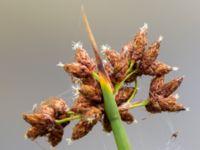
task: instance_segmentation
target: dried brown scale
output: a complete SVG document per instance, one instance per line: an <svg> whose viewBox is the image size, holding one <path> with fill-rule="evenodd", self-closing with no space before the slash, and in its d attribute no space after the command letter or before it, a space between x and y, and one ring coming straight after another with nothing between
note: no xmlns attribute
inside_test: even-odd
<svg viewBox="0 0 200 150"><path fill-rule="evenodd" d="M161 111L165 111L174 112L181 111L185 110L185 107L181 104L176 101L176 97L173 95L171 95L165 98L163 96L155 95L154 96L150 98L150 102L149 103L146 107L147 111L154 113L161 112Z"/></svg>
<svg viewBox="0 0 200 150"><path fill-rule="evenodd" d="M81 119L73 128L72 136L71 138L72 140L76 140L81 138L86 135L91 131L93 127L97 122L98 121L94 120L91 122L87 121L89 120Z"/></svg>
<svg viewBox="0 0 200 150"><path fill-rule="evenodd" d="M185 110L184 106L181 104L177 102L175 97L171 95L172 96L166 97L168 98L164 98L160 100L159 99L159 104L162 109L162 111L166 111L173 112L181 111Z"/></svg>
<svg viewBox="0 0 200 150"><path fill-rule="evenodd" d="M143 54L142 59L141 57L140 68L142 70L146 70L156 59L158 55L160 46L160 42L157 41L153 43L148 49L149 50L146 50Z"/></svg>
<svg viewBox="0 0 200 150"><path fill-rule="evenodd" d="M62 141L62 139L64 132L63 127L59 125L55 125L54 130L51 131L48 136L48 142L54 147L55 146Z"/></svg>
<svg viewBox="0 0 200 150"><path fill-rule="evenodd" d="M96 107L90 107L90 109L86 112L84 117L87 119L88 118L94 118L96 120L100 120L102 116L102 110Z"/></svg>
<svg viewBox="0 0 200 150"><path fill-rule="evenodd" d="M110 123L106 115L104 114L102 121L103 130L106 132L110 133L112 130L111 124Z"/></svg>
<svg viewBox="0 0 200 150"><path fill-rule="evenodd" d="M107 49L106 51L105 49L105 53L106 57L112 66L114 67L117 65L115 64L119 62L121 57L120 58L120 53L119 53L112 49Z"/></svg>
<svg viewBox="0 0 200 150"><path fill-rule="evenodd" d="M132 114L127 110L123 111L125 110L121 111L120 110L120 115L122 120L128 124L131 124L134 120L134 118Z"/></svg>
<svg viewBox="0 0 200 150"><path fill-rule="evenodd" d="M114 79L115 80L112 79L113 82L114 80L114 83L121 82L126 76L126 75L128 68L128 60L126 59L121 59L121 60L114 69L112 76Z"/></svg>
<svg viewBox="0 0 200 150"><path fill-rule="evenodd" d="M50 144L53 146L57 145L61 140L63 135L63 127L70 123L68 122L67 121L64 125L60 126L55 124L55 119L59 119L63 117L68 117L66 114L67 110L69 110L69 109L66 103L61 99L56 97L52 97L42 102L41 103L37 108L36 107L33 113L31 114L24 113L23 116L24 120L29 123L32 127L29 128L26 134L27 137L33 140L39 136L48 136ZM58 126L59 126L59 130L58 131ZM62 129L62 133L61 131Z"/></svg>
<svg viewBox="0 0 200 150"><path fill-rule="evenodd" d="M120 89L115 97L115 98L117 105L121 105L122 103L126 102L131 95L134 89L133 87L124 87Z"/></svg>
<svg viewBox="0 0 200 150"><path fill-rule="evenodd" d="M85 96L85 98L86 98L92 101L98 102L102 102L102 94L100 89L92 86L90 85L88 85L82 84L79 91L80 91L81 94Z"/></svg>
<svg viewBox="0 0 200 150"><path fill-rule="evenodd" d="M142 74L153 76L159 76L169 73L171 70L172 72L172 67L166 64L162 63L158 61L154 61L146 70L142 70Z"/></svg>
<svg viewBox="0 0 200 150"><path fill-rule="evenodd" d="M163 96L164 97L168 97L170 95L179 87L183 80L183 77L180 77L176 78L167 83L162 86L162 88L159 88L161 89L157 91L158 94Z"/></svg>
<svg viewBox="0 0 200 150"><path fill-rule="evenodd" d="M128 67L128 58L126 58L122 55L120 55L120 53L114 51L114 50L108 49L110 50L106 50L105 53L107 57L107 58L111 64L113 68L113 72L111 76L111 81L114 83L122 81L126 75L126 74Z"/></svg>
<svg viewBox="0 0 200 150"><path fill-rule="evenodd" d="M79 48L76 49L75 57L76 61L81 64L85 66L90 70L95 70L96 65L95 64L94 62L89 56L85 49Z"/></svg>
<svg viewBox="0 0 200 150"><path fill-rule="evenodd" d="M137 36L135 36L133 41L129 42L128 44L123 47L122 51L128 51L130 59L131 60L135 62L141 59L142 56L144 51L147 44L147 33L145 30L144 32L140 32L135 35Z"/></svg>
<svg viewBox="0 0 200 150"><path fill-rule="evenodd" d="M26 137L32 140L34 140L39 136L44 136L46 134L47 130L45 129L41 129L43 128L39 129L41 128L32 127L28 129L26 133Z"/></svg>
<svg viewBox="0 0 200 150"><path fill-rule="evenodd" d="M113 72L113 68L109 62L108 62L104 64L104 67L109 76L111 76L111 75Z"/></svg>
<svg viewBox="0 0 200 150"><path fill-rule="evenodd" d="M157 91L161 89L161 88L164 84L164 76L157 76L151 80L151 82L149 92L152 93L157 93Z"/></svg>
<svg viewBox="0 0 200 150"><path fill-rule="evenodd" d="M64 70L69 73L75 77L80 78L84 78L90 76L92 72L92 70L90 70L85 66L79 63L74 63L70 64L65 64L64 66Z"/></svg>
<svg viewBox="0 0 200 150"><path fill-rule="evenodd" d="M77 113L84 113L90 109L90 107L91 107L95 104L85 98L83 95L79 95L79 96L74 102L73 107L72 105L71 110Z"/></svg>

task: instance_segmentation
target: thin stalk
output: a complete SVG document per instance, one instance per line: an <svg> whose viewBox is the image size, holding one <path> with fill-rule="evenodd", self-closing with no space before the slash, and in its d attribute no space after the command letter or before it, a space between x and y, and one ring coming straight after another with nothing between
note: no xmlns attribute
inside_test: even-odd
<svg viewBox="0 0 200 150"><path fill-rule="evenodd" d="M115 95L124 84L125 81L133 74L137 72L137 70L133 70L135 71L130 72L123 80L115 85L114 89L114 93Z"/></svg>
<svg viewBox="0 0 200 150"><path fill-rule="evenodd" d="M135 79L135 85L134 90L132 94L127 101L128 103L131 102L132 99L134 98L137 91L138 85L137 79Z"/></svg>
<svg viewBox="0 0 200 150"><path fill-rule="evenodd" d="M145 100L140 103L135 103L129 106L129 108L133 108L146 106L149 102L149 100Z"/></svg>
<svg viewBox="0 0 200 150"><path fill-rule="evenodd" d="M59 120L55 120L55 123L58 124L62 124L72 120L74 120L78 119L82 116L78 115L75 115L77 116L74 116L66 118Z"/></svg>

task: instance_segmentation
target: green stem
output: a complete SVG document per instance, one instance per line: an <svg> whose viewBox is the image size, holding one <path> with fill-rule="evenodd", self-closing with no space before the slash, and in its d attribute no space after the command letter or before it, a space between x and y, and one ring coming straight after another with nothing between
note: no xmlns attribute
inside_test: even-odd
<svg viewBox="0 0 200 150"><path fill-rule="evenodd" d="M130 72L123 80L115 85L114 89L114 93L115 95L124 84L125 81L133 74L137 72L137 70L133 70L135 71Z"/></svg>
<svg viewBox="0 0 200 150"><path fill-rule="evenodd" d="M92 73L92 77L98 81L99 81L99 77L97 73L94 71Z"/></svg>
<svg viewBox="0 0 200 150"><path fill-rule="evenodd" d="M149 100L145 100L140 103L135 103L129 106L129 108L133 108L146 106L149 102Z"/></svg>
<svg viewBox="0 0 200 150"><path fill-rule="evenodd" d="M78 119L82 116L78 115L75 115L77 116L74 116L66 118L59 120L55 120L55 123L58 124L62 124L72 120L74 120Z"/></svg>
<svg viewBox="0 0 200 150"><path fill-rule="evenodd" d="M135 85L134 90L132 94L127 101L128 103L134 98L137 91L138 85L137 79L135 79L134 83L135 81Z"/></svg>
<svg viewBox="0 0 200 150"><path fill-rule="evenodd" d="M100 80L100 83L103 94L104 100L104 105L105 111L110 122L115 139L116 145L117 143L118 150L131 150L131 145L129 143L128 137L124 127L122 123L121 119L116 102L115 103L115 98L113 93L111 87L108 82Z"/></svg>

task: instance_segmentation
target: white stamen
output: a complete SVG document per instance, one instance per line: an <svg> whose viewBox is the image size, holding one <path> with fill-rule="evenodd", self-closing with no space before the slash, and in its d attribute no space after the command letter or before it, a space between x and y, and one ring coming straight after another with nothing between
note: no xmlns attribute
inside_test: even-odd
<svg viewBox="0 0 200 150"><path fill-rule="evenodd" d="M190 111L190 108L188 106L186 109L185 107L185 111Z"/></svg>
<svg viewBox="0 0 200 150"><path fill-rule="evenodd" d="M160 35L158 39L158 43L159 42L163 41L163 36Z"/></svg>
<svg viewBox="0 0 200 150"><path fill-rule="evenodd" d="M146 32L148 28L148 24L146 23L144 23L143 27L140 28L140 33Z"/></svg>
<svg viewBox="0 0 200 150"><path fill-rule="evenodd" d="M66 138L67 143L68 145L72 145L73 141L71 138Z"/></svg>
<svg viewBox="0 0 200 150"><path fill-rule="evenodd" d="M75 98L77 98L79 96L79 92L80 86L79 84L74 84L76 85L72 85L73 92L72 90L72 92Z"/></svg>
<svg viewBox="0 0 200 150"><path fill-rule="evenodd" d="M82 49L83 47L82 42L79 41L77 42L72 41L72 49L75 50L79 48Z"/></svg>
<svg viewBox="0 0 200 150"><path fill-rule="evenodd" d="M135 118L133 123L135 124L139 123L138 122Z"/></svg>
<svg viewBox="0 0 200 150"><path fill-rule="evenodd" d="M32 108L32 112L36 112L35 111L37 107L37 104L34 104Z"/></svg>
<svg viewBox="0 0 200 150"><path fill-rule="evenodd" d="M106 64L108 61L105 59L103 59L103 64Z"/></svg>
<svg viewBox="0 0 200 150"><path fill-rule="evenodd" d="M64 64L61 62L60 62L56 65L59 67L64 67Z"/></svg>
<svg viewBox="0 0 200 150"><path fill-rule="evenodd" d="M29 139L28 138L26 133L24 136L25 140Z"/></svg>
<svg viewBox="0 0 200 150"><path fill-rule="evenodd" d="M124 46L124 48L123 48L126 53L128 50L128 46Z"/></svg>
<svg viewBox="0 0 200 150"><path fill-rule="evenodd" d="M173 72L174 71L178 71L180 69L177 67L172 67Z"/></svg>
<svg viewBox="0 0 200 150"><path fill-rule="evenodd" d="M174 96L177 100L178 99L180 98L179 94L175 94Z"/></svg>
<svg viewBox="0 0 200 150"><path fill-rule="evenodd" d="M94 117L89 117L85 120L87 120L89 124L92 124L95 119Z"/></svg>
<svg viewBox="0 0 200 150"><path fill-rule="evenodd" d="M107 44L101 46L101 50L103 51L111 49L111 48L112 47Z"/></svg>

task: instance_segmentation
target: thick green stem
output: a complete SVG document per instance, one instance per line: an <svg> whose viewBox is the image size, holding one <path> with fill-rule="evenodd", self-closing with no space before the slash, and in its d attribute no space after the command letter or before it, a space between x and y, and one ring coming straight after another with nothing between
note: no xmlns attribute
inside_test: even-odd
<svg viewBox="0 0 200 150"><path fill-rule="evenodd" d="M110 122L115 139L116 145L117 143L118 150L131 150L131 145L129 143L128 137L124 127L122 123L121 118L119 113L118 108L115 101L115 98L110 85L105 81L107 80L100 80L100 84L102 89L104 100L104 105L105 111Z"/></svg>

